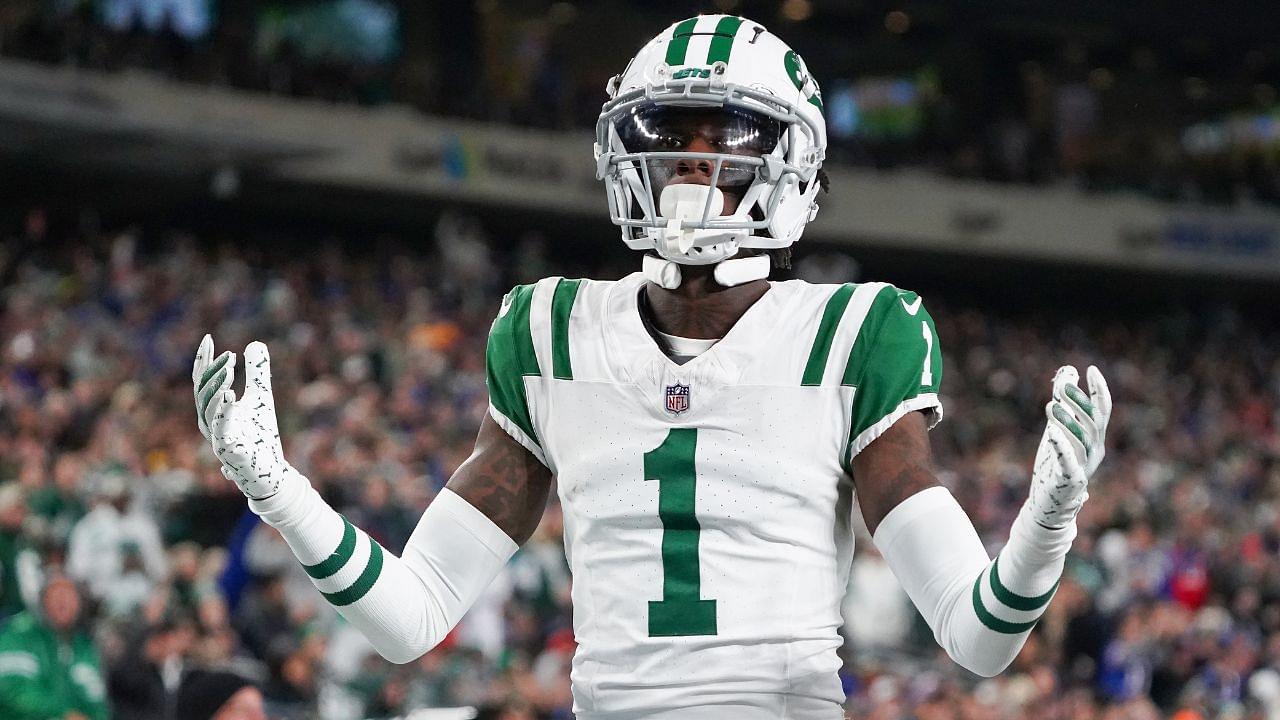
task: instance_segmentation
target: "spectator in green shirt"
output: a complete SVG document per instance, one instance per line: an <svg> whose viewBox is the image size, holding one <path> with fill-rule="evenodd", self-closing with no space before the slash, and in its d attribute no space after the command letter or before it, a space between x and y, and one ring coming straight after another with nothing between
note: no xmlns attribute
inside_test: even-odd
<svg viewBox="0 0 1280 720"><path fill-rule="evenodd" d="M21 612L0 629L0 718L7 720L106 720L109 716L98 653L90 638L78 625L81 609L81 596L74 583L64 577L56 576L47 583L41 596L40 614Z"/></svg>
<svg viewBox="0 0 1280 720"><path fill-rule="evenodd" d="M24 562L30 571L36 562L24 532L24 523L27 518L25 497L21 487L17 482L0 485L0 625L9 618L26 609L26 596L23 583L24 575L22 569ZM28 577L28 583L33 586L37 583Z"/></svg>

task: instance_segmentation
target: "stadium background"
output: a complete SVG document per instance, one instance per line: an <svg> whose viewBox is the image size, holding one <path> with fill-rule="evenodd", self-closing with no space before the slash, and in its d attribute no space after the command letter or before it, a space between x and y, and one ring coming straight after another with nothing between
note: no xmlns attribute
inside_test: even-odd
<svg viewBox="0 0 1280 720"><path fill-rule="evenodd" d="M486 330L507 287L547 275L618 277L637 267L609 223L590 157L590 133L607 78L666 23L699 11L735 11L766 23L804 55L823 86L832 141L833 190L799 247L794 275L819 281L884 280L922 292L936 318L945 359L947 420L932 434L939 470L994 550L1026 493L1049 377L1060 362L1101 365L1116 396L1107 460L1093 486L1058 597L1009 672L983 681L946 660L868 542L861 542L846 603L845 685L853 718L1280 718L1280 312L1280 21L1259 3L832 1L387 2L383 0L11 0L0 7L0 619L37 605L40 584L68 574L83 593L82 631L94 641L114 718L171 717L185 671L227 667L254 679L276 718L454 717L545 718L570 718L567 670L573 647L558 507L445 645L404 668L386 664L324 605L279 538L247 513L238 491L220 476L193 423L189 378L191 356L204 331L230 349L259 338L271 345L286 451L332 504L385 545L398 550L425 505L469 451L485 402L482 355Z"/></svg>

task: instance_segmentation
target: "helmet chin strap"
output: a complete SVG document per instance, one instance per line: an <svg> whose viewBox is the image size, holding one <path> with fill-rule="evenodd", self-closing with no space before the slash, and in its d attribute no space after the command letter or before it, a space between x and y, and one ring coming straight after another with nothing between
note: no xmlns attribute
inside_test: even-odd
<svg viewBox="0 0 1280 720"><path fill-rule="evenodd" d="M719 216L724 206L724 195L719 188L705 185L676 183L664 187L660 196L660 204L663 217L668 219L668 225L660 236L661 251L669 254L686 255L699 239L699 233L715 235L716 231L697 230L683 227L683 220L698 221L704 217L704 212L712 216ZM747 257L726 259L714 264L713 276L720 285L730 287L767 277L772 263L767 255L755 255ZM647 279L666 289L677 289L682 281L682 271L678 262L647 254L643 258L642 270ZM736 234L746 235L746 231L728 231L729 235ZM734 252L736 247L730 246L723 251Z"/></svg>
<svg viewBox="0 0 1280 720"><path fill-rule="evenodd" d="M771 265L770 257L764 254L740 258L733 258L722 261L714 265L713 276L717 283L726 287L732 287L768 277ZM682 280L682 271L678 263L645 253L642 262L642 270L646 279L666 289L671 290L678 288Z"/></svg>

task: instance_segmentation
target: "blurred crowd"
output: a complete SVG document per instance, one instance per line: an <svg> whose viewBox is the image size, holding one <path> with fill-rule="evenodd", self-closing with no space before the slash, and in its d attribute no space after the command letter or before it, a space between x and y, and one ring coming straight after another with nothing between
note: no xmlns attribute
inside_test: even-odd
<svg viewBox="0 0 1280 720"><path fill-rule="evenodd" d="M560 509L553 503L532 539L442 645L406 667L389 665L322 600L278 534L249 514L237 489L222 477L195 427L190 372L195 345L209 331L220 348L240 348L254 338L270 344L285 452L331 504L393 552L402 548L420 513L468 453L486 405L482 347L499 298L508 286L550 273L575 271L533 240L510 247L491 242L475 219L445 214L426 243L365 237L314 243L263 231L228 240L80 223L61 226L36 209L0 237L0 673L0 718L202 718L194 709L237 697L276 718L396 717L417 708L477 707L484 717L518 720L570 719L568 670L574 647ZM937 321L947 370L942 392L948 417L932 434L940 476L959 498L994 553L1026 494L1050 376L1061 362L1101 365L1116 397L1107 458L1093 487L1059 593L1012 669L983 681L946 660L867 538L861 537L846 600L845 688L853 717L988 720L1280 719L1280 331L1230 305L1156 314L1072 317L1046 299L1032 314L1002 305L956 305L943 288L921 288Z"/></svg>
<svg viewBox="0 0 1280 720"><path fill-rule="evenodd" d="M834 162L882 168L925 167L957 177L1032 184L1063 183L1094 191L1131 190L1167 199L1221 204L1280 203L1280 50L1267 13L1246 3L1218 5L1202 14L1149 1L1075 9L1044 1L982 8L946 0L920 0L907 12L877 3L816 3L809 0L721 0L655 3L615 0L580 2L330 0L284 3L265 0L13 0L0 5L0 53L44 62L112 71L141 67L184 81L351 103L403 102L427 113L560 129L592 127L600 110L606 82L647 39L678 18L695 11L740 13L766 23L800 52L823 85Z"/></svg>

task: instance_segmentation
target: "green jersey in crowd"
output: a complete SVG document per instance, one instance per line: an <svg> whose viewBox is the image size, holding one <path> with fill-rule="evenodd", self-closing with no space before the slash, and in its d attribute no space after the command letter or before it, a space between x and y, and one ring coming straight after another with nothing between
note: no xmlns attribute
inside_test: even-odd
<svg viewBox="0 0 1280 720"><path fill-rule="evenodd" d="M87 634L77 631L68 636L59 635L28 611L11 618L0 630L0 717L9 720L39 720L60 719L75 711L92 720L106 720L109 716L98 652Z"/></svg>

